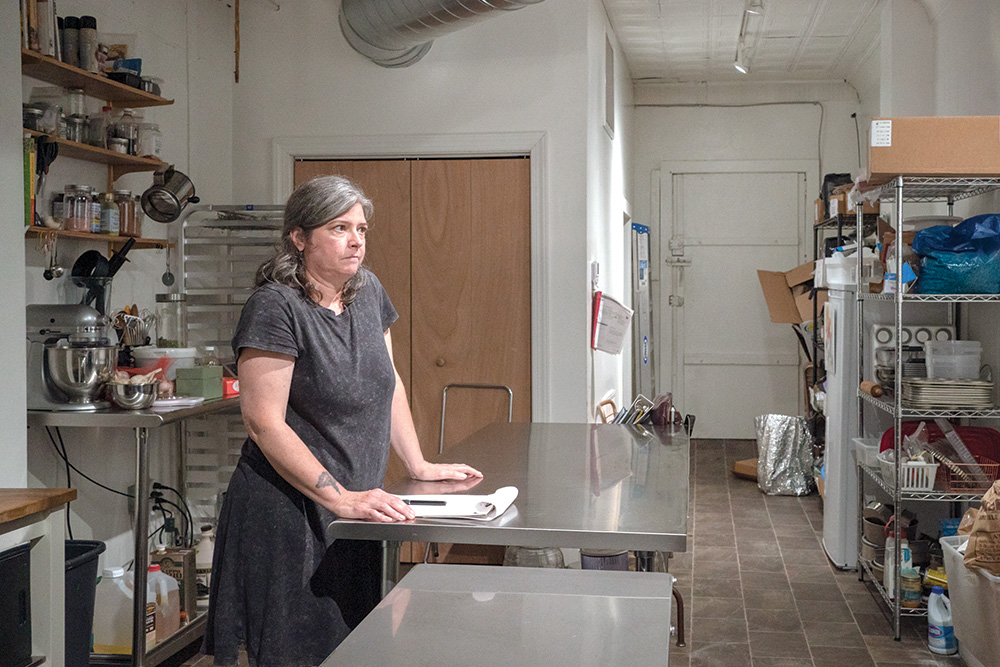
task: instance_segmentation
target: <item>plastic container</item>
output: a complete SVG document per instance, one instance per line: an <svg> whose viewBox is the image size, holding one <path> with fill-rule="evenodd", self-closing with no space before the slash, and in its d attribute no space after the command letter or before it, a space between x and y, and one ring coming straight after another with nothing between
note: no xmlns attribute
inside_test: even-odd
<svg viewBox="0 0 1000 667"><path fill-rule="evenodd" d="M61 60L65 63L75 67L79 67L79 39L80 19L76 16L65 16L63 22L64 26L63 37L61 48Z"/></svg>
<svg viewBox="0 0 1000 667"><path fill-rule="evenodd" d="M953 626L950 599L944 595L944 589L935 585L928 600L928 647L931 652L941 655L951 655L959 652ZM996 638L995 630L990 634L991 638Z"/></svg>
<svg viewBox="0 0 1000 667"><path fill-rule="evenodd" d="M132 348L132 354L138 367L146 367L162 364L167 380L176 380L176 368L189 368L194 367L197 354L197 348L169 348L149 346L140 346Z"/></svg>
<svg viewBox="0 0 1000 667"><path fill-rule="evenodd" d="M884 574L883 585L890 599L895 598L895 540L899 538L890 534L886 540L885 547ZM901 572L909 571L913 570L912 562L907 538L901 538L900 543L900 553L901 557L900 568Z"/></svg>
<svg viewBox="0 0 1000 667"><path fill-rule="evenodd" d="M933 490L939 463L927 463L904 461L901 466L900 473L900 481L901 489L905 491L929 491ZM891 457L892 450L887 450L878 454L877 458L880 468L881 475L885 483L891 487L895 486L895 479L894 462ZM888 456L886 452L891 452Z"/></svg>
<svg viewBox="0 0 1000 667"><path fill-rule="evenodd" d="M201 527L201 536L196 549L196 582L199 600L208 600L211 581L212 562L214 551L214 532L209 524Z"/></svg>
<svg viewBox="0 0 1000 667"><path fill-rule="evenodd" d="M878 468L878 461L877 457L879 448L879 443L878 439L872 438L853 438L852 440L855 446L855 453L857 462L871 468Z"/></svg>
<svg viewBox="0 0 1000 667"><path fill-rule="evenodd" d="M964 556L959 550L968 542L968 536L951 536L940 538L949 586L948 590L952 606L954 632L959 644L959 652L968 667L986 667L1000 664L1000 642L997 638L997 620L1000 616L1000 578L978 569L965 567Z"/></svg>
<svg viewBox="0 0 1000 667"><path fill-rule="evenodd" d="M155 596L156 608L156 642L161 643L178 631L180 627L180 600L179 585L177 580L163 572L159 564L148 565L148 583Z"/></svg>
<svg viewBox="0 0 1000 667"><path fill-rule="evenodd" d="M93 626L93 642L94 652L100 654L132 654L132 631L133 587L130 579L121 567L105 568L101 579L96 588L96 596Z"/></svg>
<svg viewBox="0 0 1000 667"><path fill-rule="evenodd" d="M89 662L96 593L98 582L98 556L105 551L106 545L99 541L67 540L64 545L66 562L65 583L65 667L87 667Z"/></svg>
<svg viewBox="0 0 1000 667"><path fill-rule="evenodd" d="M924 344L928 378L973 378L978 379L981 360L982 347L980 341L954 340L952 341L929 341Z"/></svg>
<svg viewBox="0 0 1000 667"><path fill-rule="evenodd" d="M79 19L79 67L89 72L96 74L99 70L99 64L97 53L99 42L97 30L97 21L95 17L91 16L81 16Z"/></svg>

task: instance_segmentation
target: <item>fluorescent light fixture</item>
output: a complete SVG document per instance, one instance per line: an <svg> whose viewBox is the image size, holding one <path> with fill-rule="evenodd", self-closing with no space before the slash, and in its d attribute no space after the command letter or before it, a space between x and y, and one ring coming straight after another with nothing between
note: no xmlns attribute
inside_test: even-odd
<svg viewBox="0 0 1000 667"><path fill-rule="evenodd" d="M745 56L745 50L741 41L737 48L736 59L735 57L734 68L742 74L748 74L749 68Z"/></svg>

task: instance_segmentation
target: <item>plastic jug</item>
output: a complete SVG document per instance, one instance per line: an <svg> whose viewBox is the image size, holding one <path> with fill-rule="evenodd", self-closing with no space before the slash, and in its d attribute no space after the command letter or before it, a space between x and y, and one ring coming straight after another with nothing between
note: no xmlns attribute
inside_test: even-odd
<svg viewBox="0 0 1000 667"><path fill-rule="evenodd" d="M210 525L205 525L201 527L201 537L197 545L196 552L196 574L198 597L199 600L207 600L209 596L209 591L211 583L211 576L212 562L214 550L214 533Z"/></svg>
<svg viewBox="0 0 1000 667"><path fill-rule="evenodd" d="M942 655L951 655L957 652L957 642L954 632L949 598L944 595L944 589L939 586L933 586L928 601L928 649L934 653Z"/></svg>
<svg viewBox="0 0 1000 667"><path fill-rule="evenodd" d="M131 582L126 578L124 569L119 567L105 568L96 590L93 632L94 652L101 654L132 654L132 621L133 595Z"/></svg>
<svg viewBox="0 0 1000 667"><path fill-rule="evenodd" d="M895 595L895 540L900 538L900 548L901 560L899 568L901 572L913 569L911 553L907 539L898 537L898 533L894 531L886 538L885 551L885 562L883 578L883 584L890 599L894 599Z"/></svg>
<svg viewBox="0 0 1000 667"><path fill-rule="evenodd" d="M155 626L156 642L161 643L178 631L180 626L180 609L179 586L177 580L162 572L159 563L148 566L148 582L149 594L156 601L156 621Z"/></svg>

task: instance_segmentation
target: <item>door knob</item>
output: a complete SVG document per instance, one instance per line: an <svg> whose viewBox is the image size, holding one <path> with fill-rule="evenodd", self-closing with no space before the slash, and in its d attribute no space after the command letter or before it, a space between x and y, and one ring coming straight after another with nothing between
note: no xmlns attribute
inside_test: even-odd
<svg viewBox="0 0 1000 667"><path fill-rule="evenodd" d="M445 360L442 358L437 358L435 362L436 366L441 367L445 366Z"/></svg>

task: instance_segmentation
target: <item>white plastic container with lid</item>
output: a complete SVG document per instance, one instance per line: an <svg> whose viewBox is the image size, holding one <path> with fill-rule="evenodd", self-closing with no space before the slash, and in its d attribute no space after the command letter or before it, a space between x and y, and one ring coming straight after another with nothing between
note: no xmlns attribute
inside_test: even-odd
<svg viewBox="0 0 1000 667"><path fill-rule="evenodd" d="M178 631L180 627L180 607L179 586L177 580L163 572L159 564L148 565L148 579L151 595L155 595L156 609L156 642L161 643Z"/></svg>
<svg viewBox="0 0 1000 667"><path fill-rule="evenodd" d="M952 622L961 657L968 667L986 667L1000 664L1000 642L997 638L996 624L1000 614L1000 578L979 568L971 568L965 565L964 554L969 538L966 534L942 537L939 541L942 547L947 578L949 599L952 604Z"/></svg>
<svg viewBox="0 0 1000 667"><path fill-rule="evenodd" d="M94 653L103 654L132 654L132 625L133 593L132 586L122 567L105 568L96 590L93 630Z"/></svg>
<svg viewBox="0 0 1000 667"><path fill-rule="evenodd" d="M167 380L176 380L176 368L194 368L197 354L197 348L171 348L148 346L138 346L132 349L132 354L138 367L147 367L161 364L165 369L165 375Z"/></svg>
<svg viewBox="0 0 1000 667"><path fill-rule="evenodd" d="M198 595L198 600L208 600L211 581L212 562L214 551L214 532L209 524L201 527L201 536L196 548L196 575Z"/></svg>
<svg viewBox="0 0 1000 667"><path fill-rule="evenodd" d="M950 340L948 341L928 341L924 343L928 378L978 379L981 362L982 347L980 341L962 340Z"/></svg>

